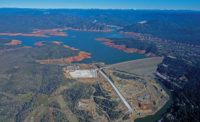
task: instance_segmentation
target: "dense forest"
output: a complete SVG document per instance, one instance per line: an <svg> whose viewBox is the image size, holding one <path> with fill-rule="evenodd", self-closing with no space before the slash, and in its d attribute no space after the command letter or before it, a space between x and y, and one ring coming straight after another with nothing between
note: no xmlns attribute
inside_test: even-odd
<svg viewBox="0 0 200 122"><path fill-rule="evenodd" d="M123 28L122 30L125 31L130 32L134 32L141 33L150 34L157 37L165 39L173 40L178 42L182 42L196 44L200 44L199 39L200 41L200 33L199 35L200 29L200 22L199 24L200 19L200 15L195 13L186 13L181 15L175 14L166 14L166 16L160 15L160 17L156 17L153 19L142 21L138 23L139 22L136 22Z"/></svg>
<svg viewBox="0 0 200 122"><path fill-rule="evenodd" d="M194 66L183 60L176 59L172 59L166 56L162 64L160 64L157 71L166 76L170 79L170 81L180 85L182 87L180 88L172 84L165 81L162 82L167 86L167 88L171 90L172 100L173 101L171 106L168 110L164 115L163 121L166 122L170 121L179 122L190 121L194 122L198 122L200 120L199 116L200 110L199 106L200 102L199 96L200 92L199 87L200 89L200 77L199 79L200 73L200 68ZM163 67L163 64L167 65L167 67Z"/></svg>

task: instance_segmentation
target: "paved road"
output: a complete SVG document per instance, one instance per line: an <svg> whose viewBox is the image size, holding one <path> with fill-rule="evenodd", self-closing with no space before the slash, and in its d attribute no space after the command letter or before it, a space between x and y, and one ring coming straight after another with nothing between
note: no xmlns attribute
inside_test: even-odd
<svg viewBox="0 0 200 122"><path fill-rule="evenodd" d="M113 83L101 69L99 71L101 74L111 85L120 98L128 109L128 112L130 113L134 110L132 108L126 100L115 86Z"/></svg>

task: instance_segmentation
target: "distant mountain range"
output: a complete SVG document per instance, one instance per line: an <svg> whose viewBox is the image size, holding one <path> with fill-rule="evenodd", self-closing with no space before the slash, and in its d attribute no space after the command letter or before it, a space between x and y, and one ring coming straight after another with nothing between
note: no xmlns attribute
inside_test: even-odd
<svg viewBox="0 0 200 122"><path fill-rule="evenodd" d="M89 9L18 9L0 8L0 32L29 32L35 29L47 29L56 28L71 27L81 29L94 29L103 30L108 28L107 24L108 25L113 25L123 27L123 31L127 31L151 34L158 37L175 40L177 41L184 42L199 43L200 37L200 11L186 11L164 10L111 10Z"/></svg>

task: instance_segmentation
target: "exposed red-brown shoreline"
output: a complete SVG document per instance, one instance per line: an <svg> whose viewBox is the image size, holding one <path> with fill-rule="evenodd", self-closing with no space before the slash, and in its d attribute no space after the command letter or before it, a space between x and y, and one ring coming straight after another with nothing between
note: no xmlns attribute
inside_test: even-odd
<svg viewBox="0 0 200 122"><path fill-rule="evenodd" d="M67 46L69 45L64 45L64 49L65 48L75 51L78 51L79 49L73 47Z"/></svg>
<svg viewBox="0 0 200 122"><path fill-rule="evenodd" d="M66 64L75 62L79 62L86 59L91 58L91 54L83 51L81 51L77 56L73 56L65 58L51 59L39 60L35 61L41 64ZM69 45L63 45L63 47L69 49L73 51L77 51L80 50L73 47L67 46ZM54 41L51 43L58 45L62 45L62 42L58 41ZM42 46L44 45L43 42L36 42L35 45L38 46Z"/></svg>
<svg viewBox="0 0 200 122"><path fill-rule="evenodd" d="M57 36L66 37L69 35L65 32L63 31L69 30L80 31L95 32L109 32L113 31L109 29L101 30L91 29L87 29L73 28L69 27L67 28L63 28L47 29L37 29L30 33L10 33L8 32L4 33L0 33L0 36L18 36L33 37L42 37Z"/></svg>
<svg viewBox="0 0 200 122"><path fill-rule="evenodd" d="M79 31L92 32L103 32L107 33L108 32L112 32L112 30L110 29L101 30L93 29L87 29L73 28L66 28L66 30L70 30Z"/></svg>
<svg viewBox="0 0 200 122"><path fill-rule="evenodd" d="M5 45L14 46L22 44L23 43L19 40L11 40L10 42L5 44Z"/></svg>
<svg viewBox="0 0 200 122"><path fill-rule="evenodd" d="M117 45L113 43L111 39L103 38L96 38L97 41L102 41L103 43L104 44L110 47L123 51L127 53L135 53L142 54L146 56L151 57L155 56L155 54L151 53L146 53L146 50L142 50L134 48L128 48L124 45Z"/></svg>
<svg viewBox="0 0 200 122"><path fill-rule="evenodd" d="M34 45L40 47L44 45L44 42L40 41L42 42L38 42L34 43Z"/></svg>
<svg viewBox="0 0 200 122"><path fill-rule="evenodd" d="M56 45L60 45L64 42L58 41L53 41L52 43Z"/></svg>
<svg viewBox="0 0 200 122"><path fill-rule="evenodd" d="M76 56L69 57L67 58L53 59L39 60L37 60L38 63L43 64L66 64L75 62L79 62L89 58L91 58L91 54L86 52L80 51L82 52L78 52L80 53Z"/></svg>
<svg viewBox="0 0 200 122"><path fill-rule="evenodd" d="M67 37L68 35L67 33L63 32L65 29L46 29L44 30L40 29L36 29L38 30L34 30L33 32L29 33L0 33L0 36L19 36L34 37L45 37L54 36L58 36Z"/></svg>

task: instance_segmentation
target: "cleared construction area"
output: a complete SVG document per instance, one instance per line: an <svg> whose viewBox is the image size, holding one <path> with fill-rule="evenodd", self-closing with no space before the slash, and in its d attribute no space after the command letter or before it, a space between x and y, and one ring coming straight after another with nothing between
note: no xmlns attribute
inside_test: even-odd
<svg viewBox="0 0 200 122"><path fill-rule="evenodd" d="M68 73L72 76L70 77L77 78L95 78L97 75L96 70L76 70Z"/></svg>
<svg viewBox="0 0 200 122"><path fill-rule="evenodd" d="M81 78L79 79L86 78L96 78L97 76L97 70L93 67L91 66L93 65L71 65L69 66L68 66L63 69L66 77L71 78L77 79Z"/></svg>
<svg viewBox="0 0 200 122"><path fill-rule="evenodd" d="M154 58L149 58L136 60L125 62L123 62L111 65L105 67L104 70L109 78L111 78L114 82L114 86L117 87L121 94L135 111L135 112L132 113L131 117L134 119L143 117L154 114L163 107L170 97L168 95L157 82L155 79L155 75L158 64L162 62L163 58L161 57L152 57Z"/></svg>
<svg viewBox="0 0 200 122"><path fill-rule="evenodd" d="M75 79L84 83L91 84L94 86L96 93L89 99L83 99L79 101L78 108L81 110L86 110L92 114L98 120L105 120L106 116L111 112L121 111L120 117L118 118L119 122L123 116L128 115L130 120L134 120L137 118L146 117L144 116L152 115L162 108L169 99L168 95L157 82L155 78L156 69L158 64L162 62L163 58L161 57L156 57L152 58L148 58L144 59L125 62L120 63L107 66L103 65L93 64L87 64L83 65L83 64L69 66L64 68L64 74L66 78L70 78ZM97 114L96 109L102 110L103 113L106 113L102 116ZM115 103L115 107L112 106L113 103Z"/></svg>

